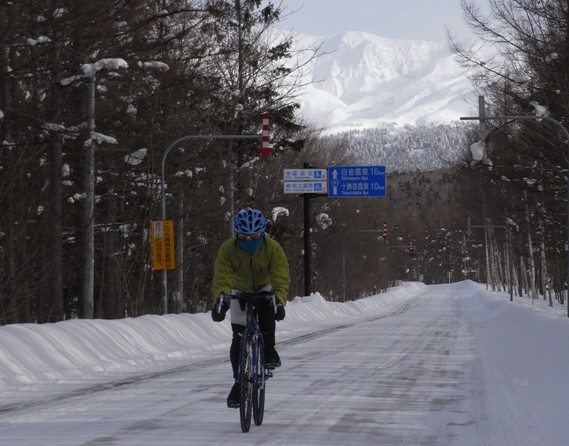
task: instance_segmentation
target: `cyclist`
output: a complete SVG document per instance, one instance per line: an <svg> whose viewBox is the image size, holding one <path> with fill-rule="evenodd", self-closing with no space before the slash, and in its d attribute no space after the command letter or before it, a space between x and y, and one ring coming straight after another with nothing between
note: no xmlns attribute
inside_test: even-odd
<svg viewBox="0 0 569 446"><path fill-rule="evenodd" d="M280 367L281 361L275 347L275 320L284 320L289 286L289 268L287 258L281 245L265 233L267 224L264 216L258 209L246 208L238 212L234 219L234 228L236 235L221 244L215 260L213 283L211 289L215 302L212 312L212 319L217 322L223 321L229 308L233 335L230 350L230 356L235 382L227 399L228 407L235 408L239 407L240 386L237 380L239 362L240 340L246 324L245 311L241 309L238 300L231 300L228 308L228 303L220 300L220 295L234 294L238 292L275 294L276 300L276 309L270 300L265 304L257 305L257 311L265 345L265 364L270 367Z"/></svg>

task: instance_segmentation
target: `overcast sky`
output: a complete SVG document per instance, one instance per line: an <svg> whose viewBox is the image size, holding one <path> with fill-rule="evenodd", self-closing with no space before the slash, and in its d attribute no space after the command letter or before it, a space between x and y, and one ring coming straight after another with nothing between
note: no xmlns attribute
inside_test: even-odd
<svg viewBox="0 0 569 446"><path fill-rule="evenodd" d="M459 0L282 0L283 7L287 9L285 14L291 16L279 23L279 28L313 36L332 37L350 31L364 31L387 38L429 40L446 40L445 26L449 26L454 35L467 37L469 32L463 19ZM485 6L488 0L475 0Z"/></svg>

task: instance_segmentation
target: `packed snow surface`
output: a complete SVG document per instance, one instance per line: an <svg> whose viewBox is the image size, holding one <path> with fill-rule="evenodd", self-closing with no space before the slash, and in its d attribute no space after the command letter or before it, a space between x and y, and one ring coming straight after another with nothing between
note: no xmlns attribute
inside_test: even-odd
<svg viewBox="0 0 569 446"><path fill-rule="evenodd" d="M0 326L0 444L8 446L39 445L153 445L434 445L481 446L565 445L569 436L569 423L565 422L569 388L567 384L569 323L565 307L549 307L544 301L517 297L511 303L506 293L488 291L484 286L467 281L443 285L405 284L378 295L346 303L329 302L318 294L296 298L287 305L287 318L277 326L278 349L284 364L267 383L265 421L245 435L239 429L239 412L224 404L232 381L227 353L231 334L229 322L213 323L209 313L141 317L121 320L72 320L53 324Z"/></svg>

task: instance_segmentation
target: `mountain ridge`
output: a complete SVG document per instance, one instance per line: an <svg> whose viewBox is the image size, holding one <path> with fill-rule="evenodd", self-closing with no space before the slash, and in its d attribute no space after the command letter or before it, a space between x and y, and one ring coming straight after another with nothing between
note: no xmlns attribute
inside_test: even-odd
<svg viewBox="0 0 569 446"><path fill-rule="evenodd" d="M458 120L460 116L475 114L476 97L465 70L455 60L445 42L414 40L390 39L364 32L351 31L328 39L300 34L296 36L298 46L308 47L322 41L320 55L308 63L303 74L304 85L298 96L304 120L326 133L333 133L382 127L398 127L406 125L424 125L446 123Z"/></svg>

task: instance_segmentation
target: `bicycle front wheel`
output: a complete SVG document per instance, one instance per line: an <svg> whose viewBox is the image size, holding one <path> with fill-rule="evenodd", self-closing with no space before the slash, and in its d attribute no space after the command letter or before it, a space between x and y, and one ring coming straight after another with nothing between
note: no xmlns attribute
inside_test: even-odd
<svg viewBox="0 0 569 446"><path fill-rule="evenodd" d="M253 340L250 334L245 331L241 340L240 353L239 378L240 386L240 414L241 428L243 432L248 432L250 428L252 409L253 371L252 356Z"/></svg>
<svg viewBox="0 0 569 446"><path fill-rule="evenodd" d="M255 343L255 347L257 354L255 355L256 359L254 378L254 383L252 391L253 418L256 426L260 426L262 424L264 415L265 395L265 377L264 354L263 349L260 342Z"/></svg>

